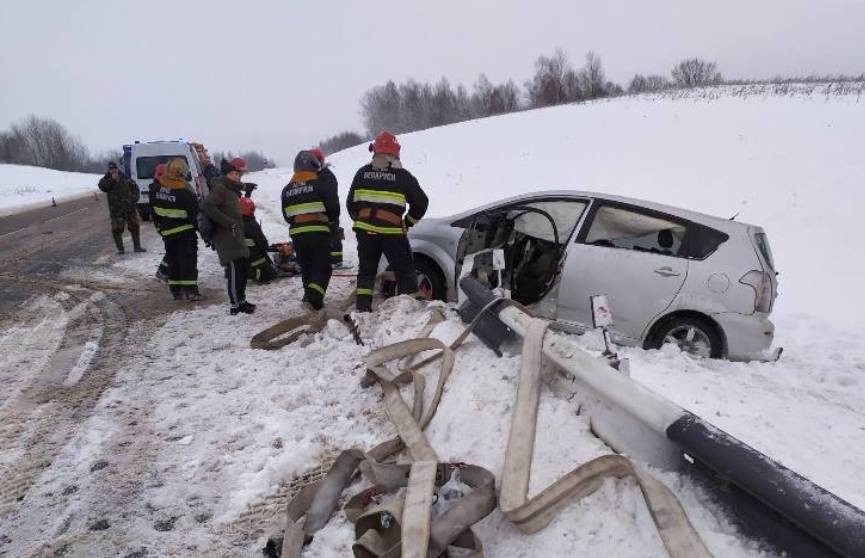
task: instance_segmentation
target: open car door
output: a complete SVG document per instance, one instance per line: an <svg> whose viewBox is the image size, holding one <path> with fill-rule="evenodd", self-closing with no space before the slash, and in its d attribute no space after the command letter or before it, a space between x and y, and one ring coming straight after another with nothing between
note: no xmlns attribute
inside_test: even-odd
<svg viewBox="0 0 865 558"><path fill-rule="evenodd" d="M462 237L457 251L455 277L457 281L458 300L462 302L465 296L459 289L459 278L470 274L491 289L501 288L515 300L527 305L540 302L557 286L565 247L587 205L587 200L574 198L548 198L517 202L485 210L473 216ZM504 253L505 268L500 276L493 266L494 253L497 249ZM546 311L539 307L539 313L552 317L555 312L555 304Z"/></svg>

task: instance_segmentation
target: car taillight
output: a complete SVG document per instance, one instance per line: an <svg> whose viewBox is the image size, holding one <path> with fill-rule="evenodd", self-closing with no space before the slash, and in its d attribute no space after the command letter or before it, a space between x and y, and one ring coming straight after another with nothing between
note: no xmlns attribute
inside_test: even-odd
<svg viewBox="0 0 865 558"><path fill-rule="evenodd" d="M771 276L767 273L762 271L752 270L747 273L740 279L740 283L750 286L754 289L755 295L755 311L760 312L767 313L771 311L773 297Z"/></svg>

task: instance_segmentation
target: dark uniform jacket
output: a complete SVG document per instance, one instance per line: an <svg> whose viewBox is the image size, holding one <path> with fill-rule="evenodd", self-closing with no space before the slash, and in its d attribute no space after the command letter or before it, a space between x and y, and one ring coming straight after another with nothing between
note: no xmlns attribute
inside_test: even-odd
<svg viewBox="0 0 865 558"><path fill-rule="evenodd" d="M291 236L315 232L331 233L331 225L338 226L340 207L335 176L327 169L322 169L327 172L299 171L294 173L291 182L283 189L281 197L283 210L283 218L289 223Z"/></svg>
<svg viewBox="0 0 865 558"><path fill-rule="evenodd" d="M239 201L242 184L233 182L221 176L211 180L209 193L202 204L202 210L215 224L213 239L221 265L226 266L233 260L248 257L249 252L245 242L244 226L240 210Z"/></svg>
<svg viewBox="0 0 865 558"><path fill-rule="evenodd" d="M107 193L107 197L110 216L113 218L124 218L136 213L136 207L139 197L140 192L138 187L135 182L127 177L121 171L116 181L111 177L110 173L106 173L99 181L98 186L100 190Z"/></svg>
<svg viewBox="0 0 865 558"><path fill-rule="evenodd" d="M245 242L249 250L250 266L254 268L259 266L270 260L267 254L268 243L259 223L253 215L243 216L245 236Z"/></svg>
<svg viewBox="0 0 865 558"><path fill-rule="evenodd" d="M406 227L412 226L424 216L428 206L428 198L421 188L416 178L408 171L398 166L391 165L380 167L368 164L357 171L348 193L346 205L349 213L354 221L353 230L381 234L391 234L396 235L405 234Z"/></svg>
<svg viewBox="0 0 865 558"><path fill-rule="evenodd" d="M199 210L199 206L196 194L192 192L191 187L186 183L177 189L163 185L156 180L149 186L148 194L153 214L154 225L163 237L172 237L184 233L194 232L196 225L196 220Z"/></svg>

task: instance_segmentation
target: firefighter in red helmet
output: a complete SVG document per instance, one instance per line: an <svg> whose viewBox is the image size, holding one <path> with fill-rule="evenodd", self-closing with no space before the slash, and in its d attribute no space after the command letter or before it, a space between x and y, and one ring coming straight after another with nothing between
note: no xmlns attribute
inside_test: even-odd
<svg viewBox="0 0 865 558"><path fill-rule="evenodd" d="M417 279L409 242L406 235L407 229L417 223L424 215L428 206L428 198L413 175L401 166L400 155L401 147L396 137L389 132L383 131L377 135L369 150L373 153L372 161L358 170L351 184L346 203L349 214L354 221L353 229L357 235L359 264L356 295L356 309L361 312L371 312L374 282L380 258L384 254L397 279L398 294L405 294L419 299Z"/></svg>

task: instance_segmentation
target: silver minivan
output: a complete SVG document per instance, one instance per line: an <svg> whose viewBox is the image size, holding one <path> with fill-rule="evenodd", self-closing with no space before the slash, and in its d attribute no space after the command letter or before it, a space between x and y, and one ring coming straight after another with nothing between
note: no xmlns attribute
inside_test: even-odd
<svg viewBox="0 0 865 558"><path fill-rule="evenodd" d="M423 293L426 297L460 301L458 278L469 273L492 289L498 289L547 318L564 331L583 332L592 326L591 296L606 294L615 319L611 332L615 342L654 349L670 342L697 356L738 360L776 360L781 350L770 352L775 330L769 318L778 290L777 277L766 233L760 227L640 200L589 192L553 191L515 197L449 217L423 220L408 232Z"/></svg>

